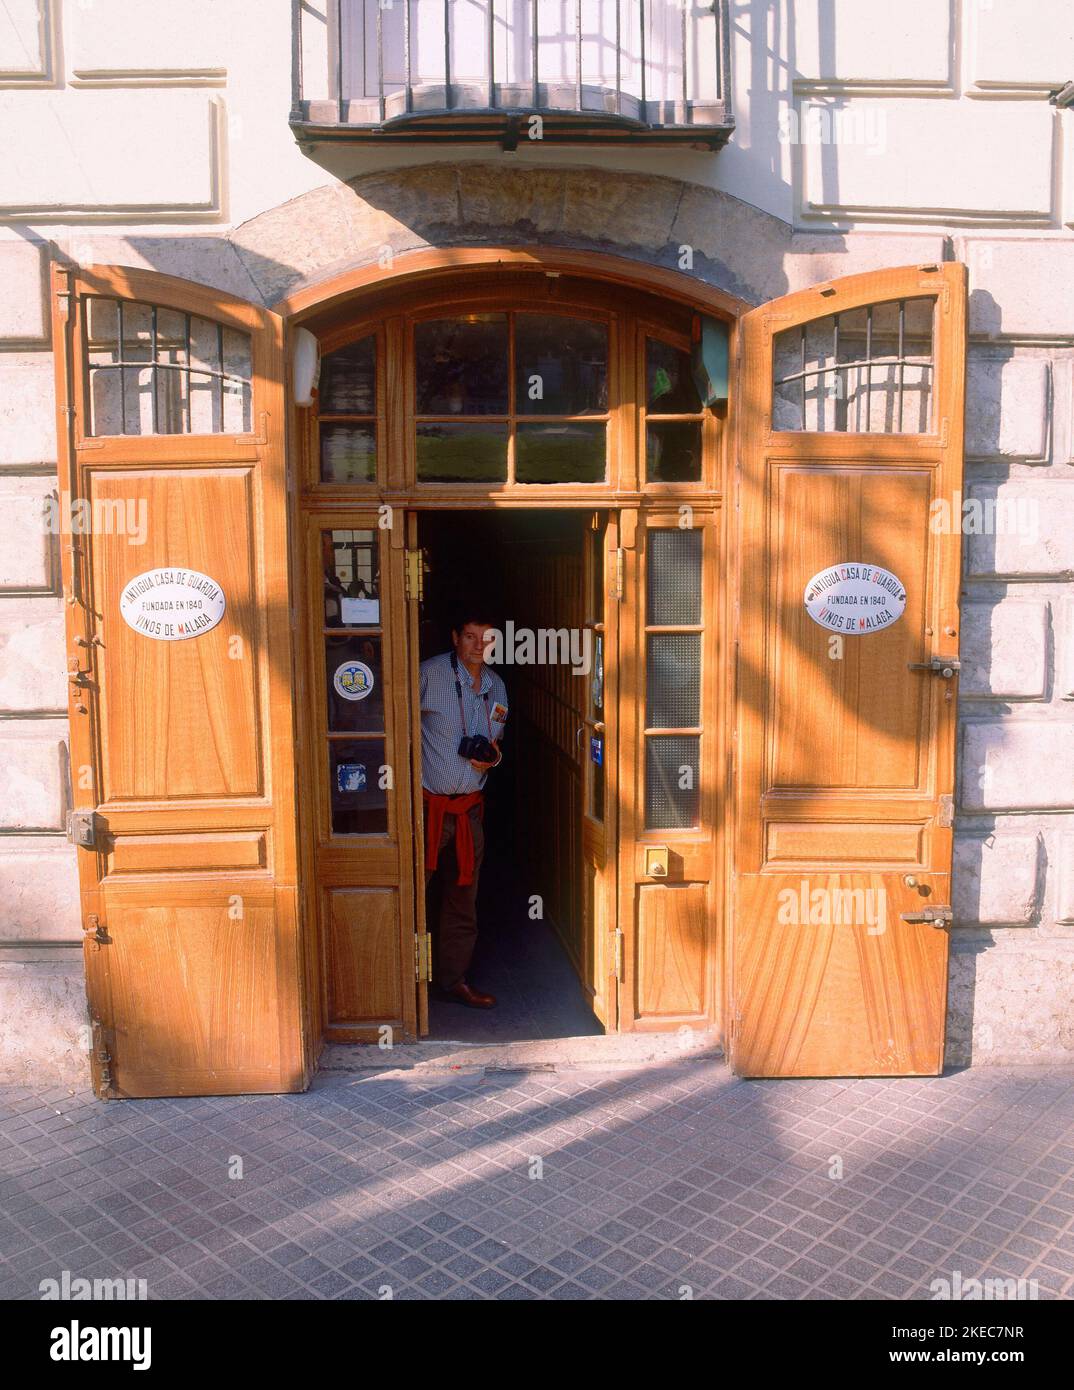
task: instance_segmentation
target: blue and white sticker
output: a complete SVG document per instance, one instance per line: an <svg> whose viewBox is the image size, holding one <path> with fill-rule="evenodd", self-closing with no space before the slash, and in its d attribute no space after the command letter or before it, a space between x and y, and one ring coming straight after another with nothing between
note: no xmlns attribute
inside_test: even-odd
<svg viewBox="0 0 1074 1390"><path fill-rule="evenodd" d="M339 763L337 767L337 788L340 793L355 793L365 791L367 784L367 773L365 764L347 763Z"/></svg>
<svg viewBox="0 0 1074 1390"><path fill-rule="evenodd" d="M336 670L333 677L334 690L343 698L349 701L359 701L367 697L374 688L374 674L369 666L359 661L352 660L342 663Z"/></svg>

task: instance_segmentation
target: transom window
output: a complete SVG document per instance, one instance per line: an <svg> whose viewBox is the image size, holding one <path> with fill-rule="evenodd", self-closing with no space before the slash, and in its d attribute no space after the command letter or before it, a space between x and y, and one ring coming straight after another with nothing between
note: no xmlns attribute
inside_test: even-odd
<svg viewBox="0 0 1074 1390"><path fill-rule="evenodd" d="M716 393L704 349L707 322L684 306L603 286L577 286L552 275L503 287L494 276L436 298L414 295L393 311L375 311L348 330L337 313L322 327L309 321L322 344L315 400L301 436L307 486L342 492L413 491L415 497L544 493L590 498L602 490L650 490L660 496L677 487L718 489L720 415L707 403Z"/></svg>
<svg viewBox="0 0 1074 1390"><path fill-rule="evenodd" d="M883 302L829 315L778 333L775 338L773 428L780 431L880 433L924 433L929 432L933 383L933 296Z"/></svg>
<svg viewBox="0 0 1074 1390"><path fill-rule="evenodd" d="M190 313L149 303L92 295L86 297L86 369L89 433L95 436L245 433L251 430L251 337L245 331Z"/></svg>
<svg viewBox="0 0 1074 1390"><path fill-rule="evenodd" d="M417 322L414 329L415 450L419 483L603 483L607 473L608 381L608 328L604 322L561 315L505 312L475 314Z"/></svg>

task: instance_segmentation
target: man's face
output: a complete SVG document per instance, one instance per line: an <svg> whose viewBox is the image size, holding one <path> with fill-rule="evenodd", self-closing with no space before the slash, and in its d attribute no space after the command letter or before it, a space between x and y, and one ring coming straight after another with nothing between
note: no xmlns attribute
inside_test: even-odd
<svg viewBox="0 0 1074 1390"><path fill-rule="evenodd" d="M494 627L480 623L467 623L459 631L453 631L452 637L458 658L462 663L471 666L484 660L486 649L493 639Z"/></svg>

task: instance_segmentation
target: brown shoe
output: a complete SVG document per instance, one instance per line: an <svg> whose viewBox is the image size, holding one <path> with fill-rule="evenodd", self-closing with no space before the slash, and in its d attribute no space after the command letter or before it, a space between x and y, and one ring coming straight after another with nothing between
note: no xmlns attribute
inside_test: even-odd
<svg viewBox="0 0 1074 1390"><path fill-rule="evenodd" d="M464 981L460 981L456 986L449 990L442 991L445 999L461 1003L470 1008L487 1009L495 1007L497 999L492 995L475 990Z"/></svg>

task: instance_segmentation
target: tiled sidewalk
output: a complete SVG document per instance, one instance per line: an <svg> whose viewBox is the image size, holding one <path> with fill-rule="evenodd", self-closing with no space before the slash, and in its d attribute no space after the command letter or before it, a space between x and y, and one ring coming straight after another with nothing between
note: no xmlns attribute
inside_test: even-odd
<svg viewBox="0 0 1074 1390"><path fill-rule="evenodd" d="M323 1076L306 1096L101 1103L66 1091L0 1091L0 1244L3 1296L34 1299L44 1278L146 1278L150 1298L371 1298L432 1298L589 1299L698 1298L929 1298L936 1277L1035 1279L1042 1300L1074 1292L1074 1074L1069 1070L977 1070L937 1079L764 1082L734 1080L716 1063L678 1063L628 1073L556 1072ZM238 1157L244 1176L228 1177Z"/></svg>

